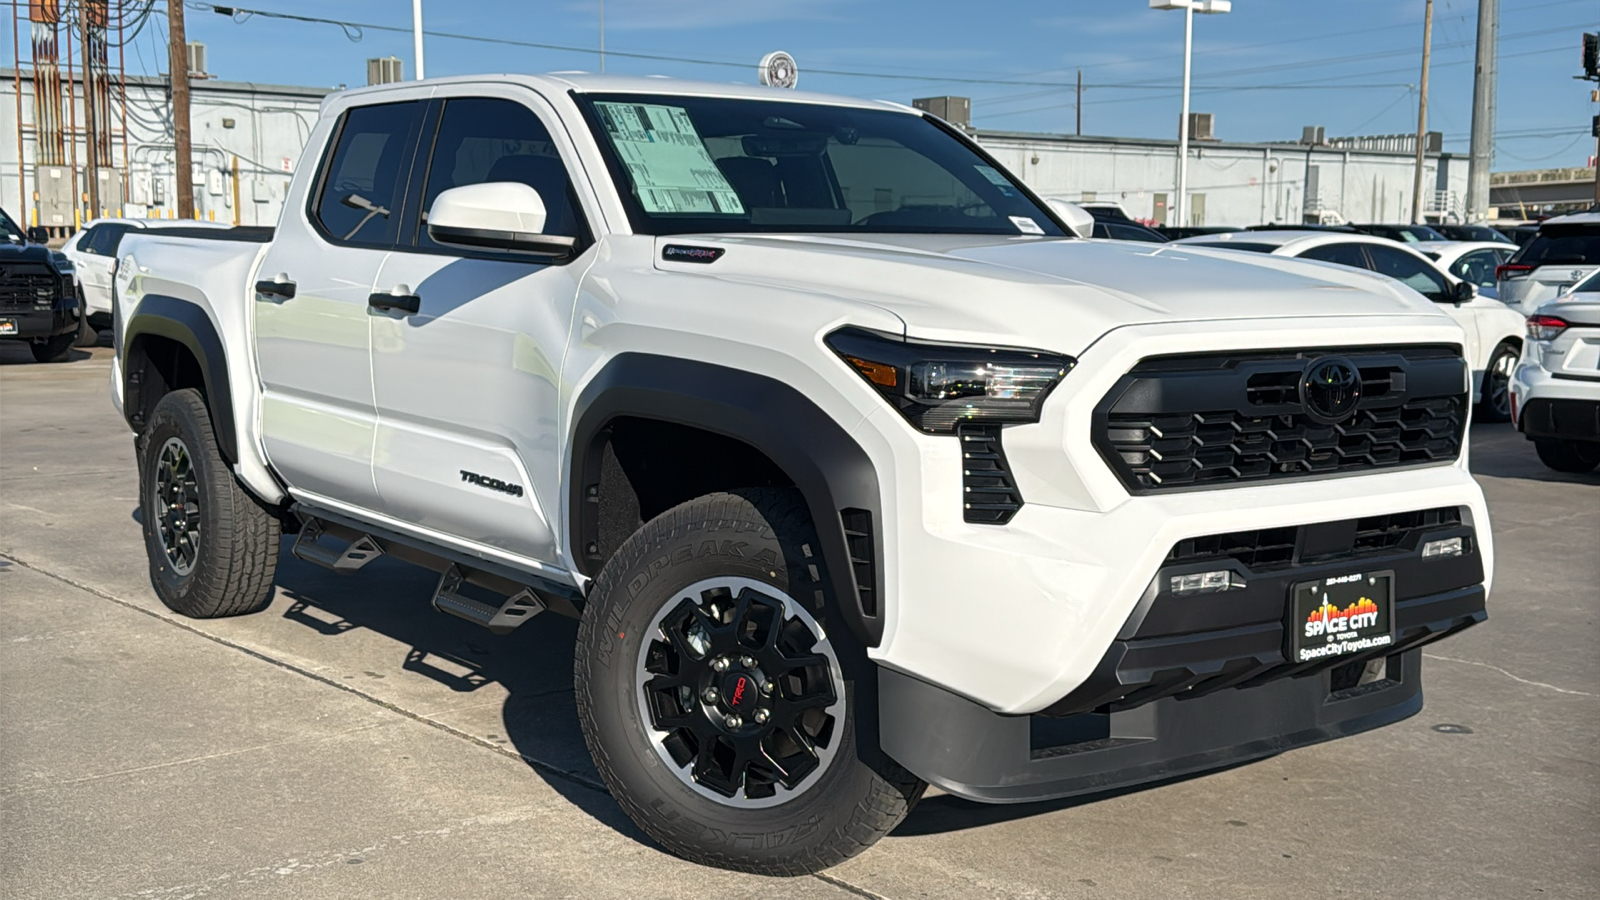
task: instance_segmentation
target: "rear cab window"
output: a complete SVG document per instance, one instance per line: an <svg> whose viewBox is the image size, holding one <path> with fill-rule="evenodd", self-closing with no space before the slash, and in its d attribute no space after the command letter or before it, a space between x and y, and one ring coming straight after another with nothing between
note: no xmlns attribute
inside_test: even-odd
<svg viewBox="0 0 1600 900"><path fill-rule="evenodd" d="M422 100L351 108L344 114L321 174L321 182L315 194L311 217L325 237L333 243L385 247L395 244L408 174L425 106Z"/></svg>

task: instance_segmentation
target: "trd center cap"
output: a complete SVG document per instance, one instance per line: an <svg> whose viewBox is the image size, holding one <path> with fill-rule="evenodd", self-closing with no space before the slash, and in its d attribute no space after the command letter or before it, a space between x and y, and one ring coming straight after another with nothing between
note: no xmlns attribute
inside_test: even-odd
<svg viewBox="0 0 1600 900"><path fill-rule="evenodd" d="M724 679L721 696L728 708L740 714L746 714L752 711L757 704L759 689L757 682L747 673L733 673Z"/></svg>

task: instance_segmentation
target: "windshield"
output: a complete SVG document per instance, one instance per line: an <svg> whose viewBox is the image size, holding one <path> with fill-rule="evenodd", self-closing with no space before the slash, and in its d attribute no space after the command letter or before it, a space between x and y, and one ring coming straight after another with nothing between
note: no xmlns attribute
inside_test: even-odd
<svg viewBox="0 0 1600 900"><path fill-rule="evenodd" d="M26 242L26 237L23 231L4 210L0 210L0 237L7 241L20 244Z"/></svg>
<svg viewBox="0 0 1600 900"><path fill-rule="evenodd" d="M1064 231L1027 191L977 151L923 116L896 112L779 101L661 95L592 95L579 98L637 233L660 235L711 232L931 233L1064 236Z"/></svg>

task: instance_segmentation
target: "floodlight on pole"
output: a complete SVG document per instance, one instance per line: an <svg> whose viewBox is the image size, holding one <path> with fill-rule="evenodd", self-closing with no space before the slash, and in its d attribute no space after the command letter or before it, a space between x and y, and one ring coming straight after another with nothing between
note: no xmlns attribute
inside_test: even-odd
<svg viewBox="0 0 1600 900"><path fill-rule="evenodd" d="M1182 107L1180 117L1176 188L1173 210L1176 218L1176 227L1187 227L1187 175L1190 107L1193 19L1194 13L1209 14L1223 14L1231 11L1231 0L1149 0L1150 9L1172 10L1182 9L1185 13L1185 31L1183 64Z"/></svg>

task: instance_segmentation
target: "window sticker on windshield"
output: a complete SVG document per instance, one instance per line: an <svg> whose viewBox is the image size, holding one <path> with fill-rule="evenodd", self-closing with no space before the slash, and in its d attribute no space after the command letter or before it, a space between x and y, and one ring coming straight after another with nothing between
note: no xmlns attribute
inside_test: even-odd
<svg viewBox="0 0 1600 900"><path fill-rule="evenodd" d="M1022 234L1037 235L1042 235L1045 233L1042 227L1032 218L1020 216L1009 216L1010 220L1018 229Z"/></svg>
<svg viewBox="0 0 1600 900"><path fill-rule="evenodd" d="M619 156L634 183L636 195L646 212L741 215L746 211L739 197L712 159L685 108L665 105L609 102L595 102L595 108Z"/></svg>
<svg viewBox="0 0 1600 900"><path fill-rule="evenodd" d="M1007 197L1014 197L1016 194L1009 179L997 170L988 165L978 164L973 167L989 182L999 188L1002 194Z"/></svg>

